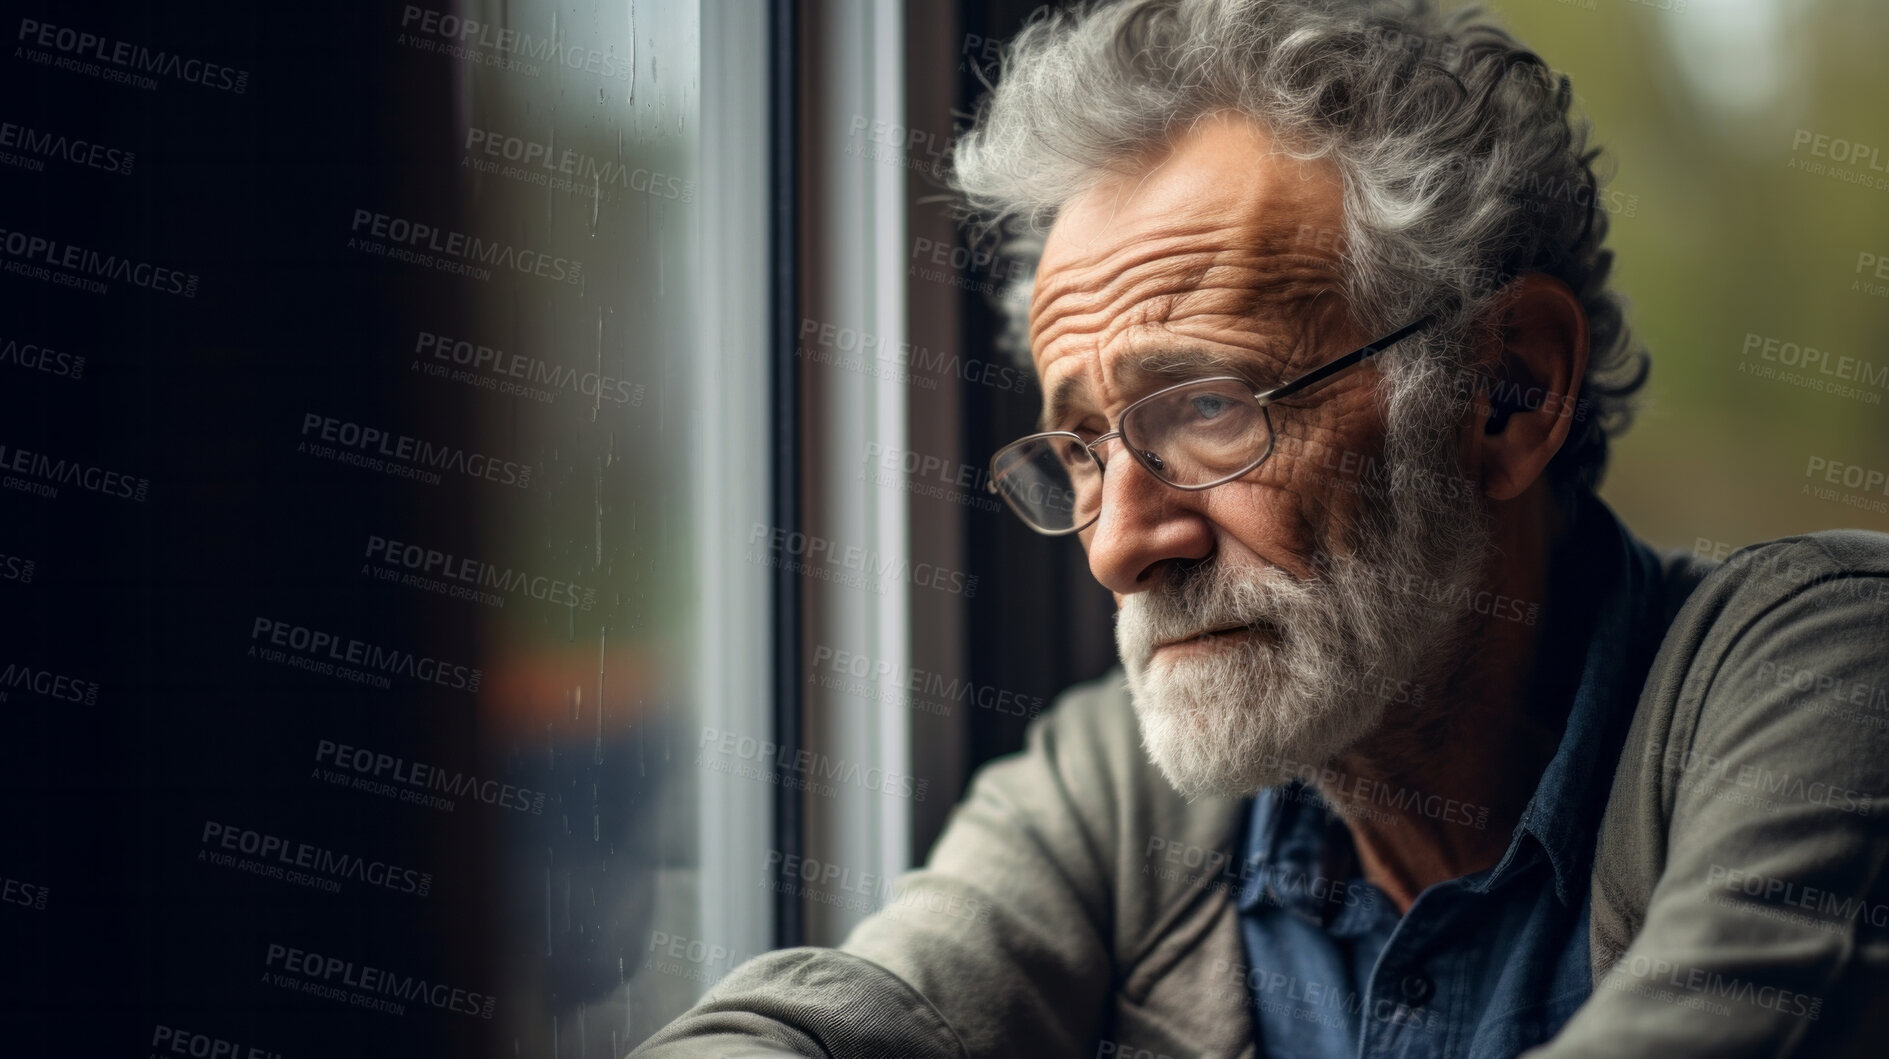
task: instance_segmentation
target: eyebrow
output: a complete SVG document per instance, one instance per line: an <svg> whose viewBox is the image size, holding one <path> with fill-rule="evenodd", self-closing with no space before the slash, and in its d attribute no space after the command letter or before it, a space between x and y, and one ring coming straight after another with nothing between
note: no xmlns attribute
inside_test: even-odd
<svg viewBox="0 0 1889 1059"><path fill-rule="evenodd" d="M1253 356L1237 356L1206 349L1170 349L1153 351L1125 360L1118 369L1119 375L1130 392L1145 388L1156 382L1174 383L1216 376L1235 376L1246 380L1257 389L1261 388L1257 376L1260 365ZM1072 376L1057 384L1046 397L1038 425L1043 432L1062 429L1059 425L1069 414L1083 385L1082 376Z"/></svg>

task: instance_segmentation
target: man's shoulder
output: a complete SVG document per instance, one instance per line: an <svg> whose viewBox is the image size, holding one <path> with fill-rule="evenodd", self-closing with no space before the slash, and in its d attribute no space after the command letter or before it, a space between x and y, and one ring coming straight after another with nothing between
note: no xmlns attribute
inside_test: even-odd
<svg viewBox="0 0 1889 1059"><path fill-rule="evenodd" d="M1669 614L1677 610L1660 642L1621 753L1601 827L1593 872L1592 944L1597 974L1638 936L1655 893L1684 846L1719 864L1800 863L1800 854L1780 852L1830 816L1838 821L1835 831L1875 810L1876 792L1889 790L1889 582L1889 535L1862 530L1828 530L1765 541L1715 555L1671 551L1660 556ZM1688 922L1717 939L1727 929L1696 917Z"/></svg>
<svg viewBox="0 0 1889 1059"><path fill-rule="evenodd" d="M1758 680L1809 681L1797 690L1819 692L1839 671L1854 674L1860 669L1889 670L1889 652L1884 652L1883 627L1889 619L1889 533L1834 528L1754 543L1719 556L1702 556L1696 551L1671 551L1660 556L1669 620L1645 690L1679 726L1736 710Z"/></svg>
<svg viewBox="0 0 1889 1059"><path fill-rule="evenodd" d="M1697 548L1663 553L1662 565L1669 578L1696 581L1687 601L1697 603L1698 618L1709 618L1715 623L1750 614L1825 586L1824 595L1831 595L1827 588L1843 588L1845 581L1857 580L1855 596L1861 606L1889 602L1889 596L1872 590L1881 587L1871 582L1889 575L1889 534L1861 529L1827 529L1753 543L1721 555L1705 555Z"/></svg>

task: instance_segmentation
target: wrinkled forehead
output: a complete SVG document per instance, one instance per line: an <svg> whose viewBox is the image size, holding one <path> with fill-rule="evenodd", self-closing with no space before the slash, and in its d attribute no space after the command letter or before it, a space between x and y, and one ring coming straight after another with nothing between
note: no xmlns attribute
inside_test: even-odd
<svg viewBox="0 0 1889 1059"><path fill-rule="evenodd" d="M1240 116L1218 116L1200 121L1161 150L1134 157L1064 205L1044 242L1030 298L1030 348L1040 379L1069 344L1092 346L1120 327L1160 323L1182 305L1223 315L1245 315L1268 326L1288 327L1314 301L1337 290L1341 280L1343 206L1341 181L1334 162L1296 159L1278 151L1262 127Z"/></svg>

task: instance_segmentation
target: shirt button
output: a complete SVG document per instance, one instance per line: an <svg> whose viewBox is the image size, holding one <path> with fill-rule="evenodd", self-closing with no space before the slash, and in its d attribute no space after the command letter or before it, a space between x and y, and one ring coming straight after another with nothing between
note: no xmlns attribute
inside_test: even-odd
<svg viewBox="0 0 1889 1059"><path fill-rule="evenodd" d="M1434 983L1428 976L1417 973L1404 976L1400 983L1400 990L1405 1001L1412 1006L1423 1006L1435 993Z"/></svg>

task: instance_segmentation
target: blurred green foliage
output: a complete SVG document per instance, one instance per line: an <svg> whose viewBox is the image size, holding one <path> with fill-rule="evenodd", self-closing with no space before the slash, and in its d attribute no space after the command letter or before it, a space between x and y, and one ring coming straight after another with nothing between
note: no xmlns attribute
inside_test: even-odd
<svg viewBox="0 0 1889 1059"><path fill-rule="evenodd" d="M1843 380L1746 349L1753 339L1794 343L1826 352L1829 372L1845 356L1889 372L1889 282L1858 271L1859 254L1889 255L1889 7L1881 0L1500 0L1484 4L1554 68L1567 74L1603 154L1617 287L1630 298L1630 324L1653 358L1638 421L1617 443L1602 494L1642 537L1661 547L1692 546L1699 538L1735 545L1818 528L1848 526L1889 531L1889 493L1829 484L1823 476L1834 463L1889 473L1889 384L1849 379L1862 397L1813 389ZM1828 169L1862 176L1862 183L1837 179ZM1794 370L1814 381L1808 385L1784 378Z"/></svg>

